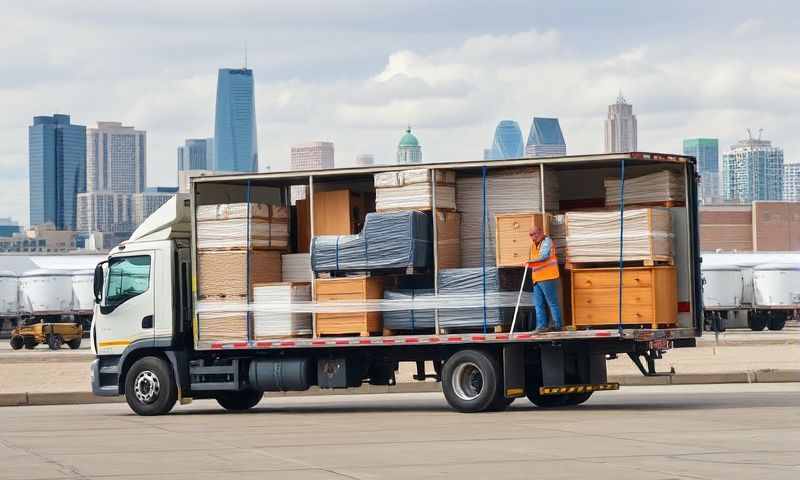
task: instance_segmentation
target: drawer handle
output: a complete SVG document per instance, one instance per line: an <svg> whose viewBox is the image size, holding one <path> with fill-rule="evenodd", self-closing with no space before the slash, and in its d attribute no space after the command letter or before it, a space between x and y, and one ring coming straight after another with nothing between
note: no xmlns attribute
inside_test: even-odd
<svg viewBox="0 0 800 480"><path fill-rule="evenodd" d="M640 284L640 280L637 276L635 279L634 277L634 282L638 284L639 282Z"/></svg>
<svg viewBox="0 0 800 480"><path fill-rule="evenodd" d="M591 285L592 283L592 281L590 280L586 280L585 283L587 285Z"/></svg>
<svg viewBox="0 0 800 480"><path fill-rule="evenodd" d="M592 302L592 300L590 299L586 299L586 303L589 304L593 303Z"/></svg>
<svg viewBox="0 0 800 480"><path fill-rule="evenodd" d="M520 226L519 222L517 222L515 221L512 225L514 229L518 229Z"/></svg>

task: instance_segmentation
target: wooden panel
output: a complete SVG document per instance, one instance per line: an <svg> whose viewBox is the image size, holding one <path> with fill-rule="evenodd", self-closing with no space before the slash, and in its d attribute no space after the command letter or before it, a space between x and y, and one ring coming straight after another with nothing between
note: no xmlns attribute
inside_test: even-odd
<svg viewBox="0 0 800 480"><path fill-rule="evenodd" d="M309 201L306 199L296 201L297 217L297 253L309 253L311 234Z"/></svg>
<svg viewBox="0 0 800 480"><path fill-rule="evenodd" d="M337 191L319 192L314 191L314 235L347 235L353 233L352 229L353 227L351 214L353 205L351 199L351 194L350 190L335 190Z"/></svg>
<svg viewBox="0 0 800 480"><path fill-rule="evenodd" d="M549 221L543 221L542 213L524 212L525 213L499 214L495 216L496 228L496 262L498 267L506 267L519 266L530 257L531 241L528 234L531 227L535 225L543 229L545 233L549 233ZM548 214L545 218L549 218Z"/></svg>
<svg viewBox="0 0 800 480"><path fill-rule="evenodd" d="M460 268L461 264L461 241L460 237L461 215L455 212L447 212L437 210L436 214L438 267L440 269Z"/></svg>
<svg viewBox="0 0 800 480"><path fill-rule="evenodd" d="M574 296L574 301L577 307L583 306L588 307L596 306L600 307L609 306L617 307L619 304L619 290L616 288L599 288L595 289L576 289ZM638 306L653 305L652 289L648 287L633 287L631 288L623 288L622 297L623 306L630 305Z"/></svg>
<svg viewBox="0 0 800 480"><path fill-rule="evenodd" d="M365 298L365 279L363 277L350 279L346 278L320 279L316 280L315 290L318 295L350 295L350 298Z"/></svg>
<svg viewBox="0 0 800 480"><path fill-rule="evenodd" d="M573 290L581 289L612 288L619 286L619 269L583 269L573 270ZM623 270L623 287L648 287L652 284L651 277L651 268L628 268Z"/></svg>
<svg viewBox="0 0 800 480"><path fill-rule="evenodd" d="M661 324L676 324L678 312L677 307L678 300L677 287L677 270L673 267L667 268L653 268L654 281L653 296L655 300L656 323Z"/></svg>

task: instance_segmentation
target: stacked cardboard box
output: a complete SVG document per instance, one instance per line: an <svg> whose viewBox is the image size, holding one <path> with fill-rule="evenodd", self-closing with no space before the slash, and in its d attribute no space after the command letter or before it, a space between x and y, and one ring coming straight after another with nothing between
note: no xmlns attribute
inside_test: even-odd
<svg viewBox="0 0 800 480"><path fill-rule="evenodd" d="M307 303L311 301L311 287L309 283L284 283L256 284L254 288L253 301L255 309L253 313L255 339L291 337L311 334L311 313L293 313L289 311L292 304ZM265 311L259 310L259 306L268 307Z"/></svg>
<svg viewBox="0 0 800 480"><path fill-rule="evenodd" d="M437 245L437 253L438 269L444 269L457 268L461 266L461 241L460 237L461 221L461 214L453 211L436 211Z"/></svg>
<svg viewBox="0 0 800 480"><path fill-rule="evenodd" d="M430 168L377 173L373 176L376 194L376 208L377 212L404 210L432 210L433 189ZM455 172L451 170L435 170L436 186L436 209L455 210L456 206L455 191Z"/></svg>
<svg viewBox="0 0 800 480"><path fill-rule="evenodd" d="M234 203L236 204L203 205L197 207L197 243L198 249L222 249L245 248L284 249L288 247L289 233L289 211L287 207L258 204Z"/></svg>

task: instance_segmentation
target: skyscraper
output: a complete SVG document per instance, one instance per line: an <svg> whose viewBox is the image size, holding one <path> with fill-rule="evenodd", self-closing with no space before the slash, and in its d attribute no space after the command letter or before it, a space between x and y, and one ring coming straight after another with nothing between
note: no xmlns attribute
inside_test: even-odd
<svg viewBox="0 0 800 480"><path fill-rule="evenodd" d="M358 154L355 159L355 166L371 166L375 164L375 158L373 154Z"/></svg>
<svg viewBox="0 0 800 480"><path fill-rule="evenodd" d="M781 148L772 146L771 142L760 138L754 140L748 129L748 138L740 141L722 156L722 180L723 196L726 201L733 201L741 203L749 203L755 200L783 200L784 167L783 152Z"/></svg>
<svg viewBox="0 0 800 480"><path fill-rule="evenodd" d="M402 136L398 145L397 156L397 164L417 164L422 163L422 157L421 146L418 141L418 140L411 132L411 127L409 126L406 130L404 135Z"/></svg>
<svg viewBox="0 0 800 480"><path fill-rule="evenodd" d="M149 216L170 199L178 192L178 187L148 187L142 192L133 194L132 199L132 216L133 224L138 226Z"/></svg>
<svg viewBox="0 0 800 480"><path fill-rule="evenodd" d="M290 160L290 165L292 170L310 170L334 168L334 144L331 142L318 141L291 147Z"/></svg>
<svg viewBox="0 0 800 480"><path fill-rule="evenodd" d="M97 122L97 126L88 129L86 147L86 192L101 191L124 193L130 193L141 192L146 186L146 131L137 130L131 126L124 126L119 122Z"/></svg>
<svg viewBox="0 0 800 480"><path fill-rule="evenodd" d="M178 171L193 170L211 170L213 167L213 138L205 138L203 139L186 139L185 144L177 148L177 167Z"/></svg>
<svg viewBox="0 0 800 480"><path fill-rule="evenodd" d="M559 122L558 118L552 118L534 117L532 123L525 150L525 155L533 157L550 156L561 156L566 155L566 146L564 138Z"/></svg>
<svg viewBox="0 0 800 480"><path fill-rule="evenodd" d="M720 198L719 152L718 139L712 138L693 138L683 140L683 154L694 156L697 160L697 167L701 176L700 183L700 199L701 203L717 203Z"/></svg>
<svg viewBox="0 0 800 480"><path fill-rule="evenodd" d="M633 113L633 109L632 105L627 103L621 92L614 104L608 106L608 115L604 125L605 148L604 152L609 153L629 152L637 150L637 122L636 117Z"/></svg>
<svg viewBox="0 0 800 480"><path fill-rule="evenodd" d="M800 202L800 163L784 163L784 174L783 200L786 201Z"/></svg>
<svg viewBox="0 0 800 480"><path fill-rule="evenodd" d="M218 75L215 121L214 144L214 163L213 170L239 172L253 172L258 171L257 137L254 95L254 83L252 70L245 68L240 69L220 69Z"/></svg>
<svg viewBox="0 0 800 480"><path fill-rule="evenodd" d="M495 130L492 146L489 155L489 160L499 160L513 158L520 158L524 156L524 145L520 128L517 122L512 120L501 120L498 124Z"/></svg>
<svg viewBox="0 0 800 480"><path fill-rule="evenodd" d="M86 189L86 126L70 124L70 115L56 114L52 116L37 116L33 118L33 124L29 128L29 188L30 226L53 223L58 230L74 230L76 225L76 195Z"/></svg>

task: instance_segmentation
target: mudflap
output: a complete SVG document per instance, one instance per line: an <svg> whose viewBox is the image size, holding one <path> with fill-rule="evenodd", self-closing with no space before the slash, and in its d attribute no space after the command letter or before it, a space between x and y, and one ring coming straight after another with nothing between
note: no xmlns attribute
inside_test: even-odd
<svg viewBox="0 0 800 480"><path fill-rule="evenodd" d="M504 393L506 398L516 398L525 396L525 346L522 344L508 344L503 347L503 357Z"/></svg>

